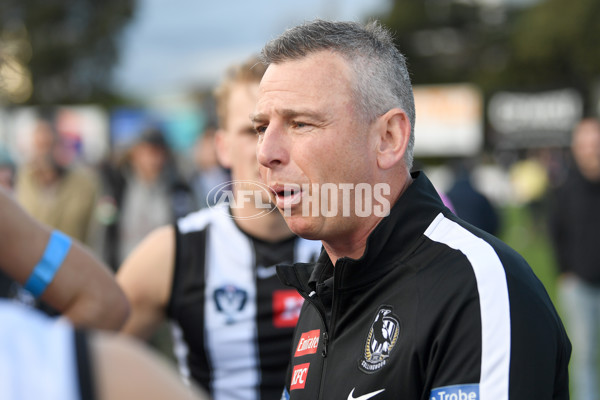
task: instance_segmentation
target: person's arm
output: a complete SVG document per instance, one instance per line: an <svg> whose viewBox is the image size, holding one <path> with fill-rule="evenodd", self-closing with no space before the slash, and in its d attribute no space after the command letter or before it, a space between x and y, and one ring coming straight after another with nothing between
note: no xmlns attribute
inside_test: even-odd
<svg viewBox="0 0 600 400"><path fill-rule="evenodd" d="M121 286L130 302L132 309L131 314L122 330L124 333L132 335L141 339L148 339L165 317L166 309L170 295L174 269L175 247L175 231L173 226L164 226L153 231L137 246L120 267L117 274L117 281Z"/></svg>
<svg viewBox="0 0 600 400"><path fill-rule="evenodd" d="M65 257L55 274L41 293L40 298L69 319L77 326L118 330L126 319L129 312L127 300L108 268L77 241L72 239ZM51 235L51 230L31 217L14 201L6 191L0 189L0 269L21 284L26 284L45 252Z"/></svg>
<svg viewBox="0 0 600 400"><path fill-rule="evenodd" d="M120 336L95 333L89 340L96 393L98 400L128 400L132 399L159 400L167 399L188 400L207 400L206 396L193 386L185 386L181 380L172 369L162 360L152 353L139 342Z"/></svg>

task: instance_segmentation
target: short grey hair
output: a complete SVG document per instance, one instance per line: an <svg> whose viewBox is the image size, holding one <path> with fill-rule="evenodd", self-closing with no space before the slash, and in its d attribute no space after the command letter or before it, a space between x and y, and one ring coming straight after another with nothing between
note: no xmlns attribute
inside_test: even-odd
<svg viewBox="0 0 600 400"><path fill-rule="evenodd" d="M334 22L317 19L286 30L283 34L267 43L261 51L260 58L265 65L275 64L302 59L311 54L322 51L331 51L343 57L348 63L355 75L354 92L358 109L362 114L366 122L370 123L393 108L401 108L408 116L411 126L410 137L404 160L408 168L412 168L413 158L415 113L414 98L410 77L404 56L396 47L391 33L376 21L364 25L354 22Z"/></svg>

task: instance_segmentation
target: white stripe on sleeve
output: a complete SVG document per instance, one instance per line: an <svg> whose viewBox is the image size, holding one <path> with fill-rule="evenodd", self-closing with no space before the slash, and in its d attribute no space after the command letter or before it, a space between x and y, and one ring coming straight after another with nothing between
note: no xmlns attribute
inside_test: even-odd
<svg viewBox="0 0 600 400"><path fill-rule="evenodd" d="M475 275L480 298L482 333L482 352L480 386L480 399L509 400L509 377L511 342L511 329L509 297L505 270L498 256L490 244L444 216L440 213L427 229L424 234L435 242L443 243L450 247L463 253L471 264Z"/></svg>

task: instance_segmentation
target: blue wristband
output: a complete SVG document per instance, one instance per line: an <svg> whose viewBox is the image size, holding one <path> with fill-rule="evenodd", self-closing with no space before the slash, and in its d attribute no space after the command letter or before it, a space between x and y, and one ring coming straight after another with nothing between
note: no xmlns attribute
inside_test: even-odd
<svg viewBox="0 0 600 400"><path fill-rule="evenodd" d="M71 239L66 235L60 231L54 230L51 234L43 255L41 259L33 270L30 276L25 284L24 288L30 292L37 298L44 292L46 288L52 281L56 273L61 266L71 246Z"/></svg>

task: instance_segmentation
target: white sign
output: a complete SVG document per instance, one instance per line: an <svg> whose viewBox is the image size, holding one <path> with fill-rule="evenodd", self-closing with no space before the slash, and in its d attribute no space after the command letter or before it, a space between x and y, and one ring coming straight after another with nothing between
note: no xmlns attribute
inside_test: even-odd
<svg viewBox="0 0 600 400"><path fill-rule="evenodd" d="M483 144L483 98L481 92L476 86L468 84L455 84L451 85L419 86L414 87L416 114L415 139L415 156L469 156L477 154L481 151Z"/></svg>

